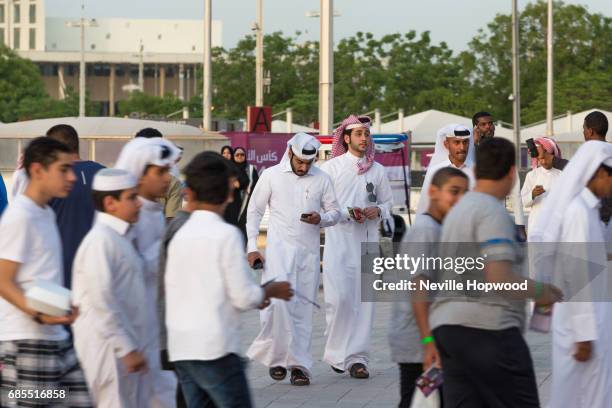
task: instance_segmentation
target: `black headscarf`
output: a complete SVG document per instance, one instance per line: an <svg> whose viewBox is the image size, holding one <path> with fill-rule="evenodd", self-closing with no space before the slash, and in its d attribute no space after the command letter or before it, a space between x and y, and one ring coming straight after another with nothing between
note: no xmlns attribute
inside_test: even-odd
<svg viewBox="0 0 612 408"><path fill-rule="evenodd" d="M241 171L247 172L247 168L248 164L246 158L246 150L239 146L234 149L232 157L235 164ZM245 159L242 163L237 162L235 156L239 149L240 150L245 154Z"/></svg>

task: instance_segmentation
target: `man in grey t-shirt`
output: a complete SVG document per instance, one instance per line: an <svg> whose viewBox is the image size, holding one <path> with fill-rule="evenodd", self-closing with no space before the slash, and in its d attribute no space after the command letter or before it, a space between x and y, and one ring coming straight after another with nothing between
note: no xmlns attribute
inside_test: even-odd
<svg viewBox="0 0 612 408"><path fill-rule="evenodd" d="M448 406L527 407L539 407L537 388L530 353L521 333L524 322L524 299L533 298L539 304L551 304L561 299L561 293L557 288L524 278L512 270L521 260L517 249L514 226L502 203L515 183L514 145L505 139L494 138L481 142L476 154L476 187L469 193L448 213L442 228L440 258L484 257L484 268L468 268L460 275L457 268L436 274L440 283L450 280L457 282L475 281L493 283L527 283L527 290L510 292L482 293L465 288L438 292L430 310L430 323L441 360L444 373L444 405Z"/></svg>

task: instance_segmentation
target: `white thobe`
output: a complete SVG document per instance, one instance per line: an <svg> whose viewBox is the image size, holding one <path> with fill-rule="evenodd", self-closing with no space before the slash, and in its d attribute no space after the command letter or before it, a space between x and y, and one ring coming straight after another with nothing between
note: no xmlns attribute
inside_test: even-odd
<svg viewBox="0 0 612 408"><path fill-rule="evenodd" d="M337 225L326 230L323 266L324 291L326 304L327 340L323 360L342 371L357 363L368 364L369 358L370 340L374 311L374 302L361 302L361 242L378 243L380 219L368 220L360 224L350 218L347 207L364 208L374 206L379 206L383 220L389 218L392 205L392 192L383 166L375 162L367 172L358 175L356 164L359 158L350 153L346 153L325 163L321 167L332 179L342 213L342 217ZM369 192L365 189L368 183L373 183L376 202L369 201Z"/></svg>
<svg viewBox="0 0 612 408"><path fill-rule="evenodd" d="M460 166L455 166L447 157L447 159L433 166L428 168L424 179L419 200L416 211L417 216L428 211L429 205L429 195L428 191L433 177L438 170L447 167L452 167L460 170L468 176L469 182L469 188L472 189L475 184L475 178L473 165L464 163Z"/></svg>
<svg viewBox="0 0 612 408"><path fill-rule="evenodd" d="M133 351L143 352L148 332L147 325L146 299L142 260L126 235L129 228L128 223L105 213L98 213L93 227L83 240L76 254L73 270L73 300L81 312L73 325L74 346L96 406L103 408L140 408L150 407L151 378L149 373L127 373L121 358Z"/></svg>
<svg viewBox="0 0 612 408"><path fill-rule="evenodd" d="M262 280L289 281L296 292L310 300L316 300L318 289L320 269L320 228L334 225L341 216L329 176L313 165L305 176L298 176L293 172L288 160L264 170L255 187L247 209L247 220L248 252L257 251L257 239L260 223L267 206L270 212L266 243L264 270ZM313 306L301 297L295 296L288 302L273 299L271 305L260 312L261 330L247 352L248 357L270 367L300 368L309 376L313 362L311 352ZM300 214L317 211L321 216L320 225L312 225L300 221Z"/></svg>
<svg viewBox="0 0 612 408"><path fill-rule="evenodd" d="M561 173L561 171L553 168L549 170L542 167L538 167L527 173L521 192L522 203L525 208L530 208L528 223L527 234L532 229L539 214L542 202L548 193L555 180L556 180ZM532 191L536 185L542 185L545 191L546 192L535 198L532 197Z"/></svg>
<svg viewBox="0 0 612 408"><path fill-rule="evenodd" d="M133 232L138 251L143 259L146 293L148 333L146 337L145 346L149 367L154 379L154 393L152 397L152 407L174 407L177 382L173 372L161 370L159 338L159 318L157 310L159 267L159 260L161 244L165 228L165 222L163 207L160 203L152 201L139 197L142 204L138 221L134 226Z"/></svg>
<svg viewBox="0 0 612 408"><path fill-rule="evenodd" d="M26 189L29 183L29 179L26 172L24 168L20 168L15 170L12 176L11 183L11 199L14 200L17 195L22 194Z"/></svg>
<svg viewBox="0 0 612 408"><path fill-rule="evenodd" d="M588 296L592 301L566 299L567 301L555 304L553 311L553 339L551 407L593 408L612 407L612 400L607 395L612 387L612 303L603 301L607 298L607 263L604 236L604 226L600 219L598 209L601 201L587 187L573 199L565 213L561 233L561 242L588 243L587 245L571 244L571 256L587 260L591 264L601 265L603 271L581 289L579 296ZM593 341L593 353L591 359L586 362L578 362L573 357L576 342ZM566 274L571 273L572 277L564 276L564 281L587 278L585 268L578 264L575 268L567 265L567 257L562 260L566 265L560 269Z"/></svg>

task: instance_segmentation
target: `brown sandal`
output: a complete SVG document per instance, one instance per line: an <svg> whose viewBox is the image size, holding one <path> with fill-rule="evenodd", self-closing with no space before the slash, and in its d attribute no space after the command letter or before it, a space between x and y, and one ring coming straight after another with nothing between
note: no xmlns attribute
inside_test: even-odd
<svg viewBox="0 0 612 408"><path fill-rule="evenodd" d="M306 376L302 370L298 369L292 369L291 372L291 376L290 381L292 385L297 386L305 386L310 385L310 379Z"/></svg>
<svg viewBox="0 0 612 408"><path fill-rule="evenodd" d="M356 363L351 366L350 371L350 376L354 378L361 379L365 379L369 378L369 373L365 365L361 363Z"/></svg>
<svg viewBox="0 0 612 408"><path fill-rule="evenodd" d="M286 378L287 373L287 369L283 367L279 366L275 366L277 367L271 367L269 370L269 374L271 378L277 381L281 381Z"/></svg>

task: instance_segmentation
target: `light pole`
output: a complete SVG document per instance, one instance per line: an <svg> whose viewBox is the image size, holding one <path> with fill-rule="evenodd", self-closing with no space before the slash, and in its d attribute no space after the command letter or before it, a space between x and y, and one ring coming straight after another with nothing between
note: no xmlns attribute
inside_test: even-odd
<svg viewBox="0 0 612 408"><path fill-rule="evenodd" d="M515 164L517 169L520 169L520 148L521 144L520 135L520 82L519 59L519 27L518 0L512 0L512 67L513 89L512 97L513 105L513 135L516 147L516 151Z"/></svg>
<svg viewBox="0 0 612 408"><path fill-rule="evenodd" d="M320 37L319 98L319 134L323 135L327 135L331 133L333 120L333 0L320 0Z"/></svg>
<svg viewBox="0 0 612 408"><path fill-rule="evenodd" d="M95 19L86 21L84 16L85 8L84 0L81 2L81 17L79 22L71 22L67 23L67 27L76 27L80 28L80 63L79 86L79 117L86 117L85 106L85 98L86 92L85 77L86 73L85 64L85 27L98 27Z"/></svg>
<svg viewBox="0 0 612 408"><path fill-rule="evenodd" d="M264 102L264 80L263 65L264 61L263 48L263 0L257 0L256 21L253 27L256 34L256 100L255 102L256 106L263 106Z"/></svg>
<svg viewBox="0 0 612 408"><path fill-rule="evenodd" d="M141 38L140 42L139 51L139 63L138 80L138 84L142 93L144 93L144 63L143 59L144 55L144 46Z"/></svg>
<svg viewBox="0 0 612 408"><path fill-rule="evenodd" d="M211 130L211 106L212 102L211 85L211 35L212 17L211 0L204 0L204 34L203 67L203 130L207 131Z"/></svg>
<svg viewBox="0 0 612 408"><path fill-rule="evenodd" d="M550 137L554 135L553 122L554 108L553 91L554 93L553 86L554 86L553 79L554 72L553 71L553 0L548 0L547 30L547 99L546 122L546 135Z"/></svg>

